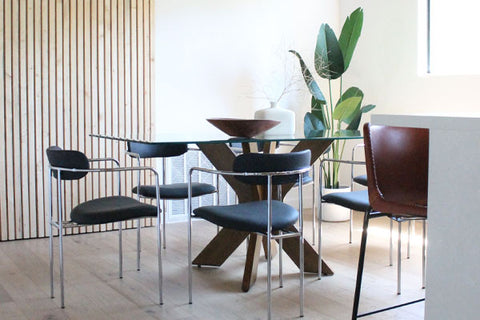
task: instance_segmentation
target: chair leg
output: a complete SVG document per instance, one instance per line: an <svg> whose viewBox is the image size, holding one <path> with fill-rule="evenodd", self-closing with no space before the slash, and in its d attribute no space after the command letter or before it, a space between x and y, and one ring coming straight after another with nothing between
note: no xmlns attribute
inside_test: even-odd
<svg viewBox="0 0 480 320"><path fill-rule="evenodd" d="M412 226L412 222L410 219L408 222L408 230L407 247L407 257L405 258L409 259L410 257L411 240Z"/></svg>
<svg viewBox="0 0 480 320"><path fill-rule="evenodd" d="M393 264L393 219L390 219L390 240L389 257L389 265L392 266Z"/></svg>
<svg viewBox="0 0 480 320"><path fill-rule="evenodd" d="M316 217L316 199L315 194L316 196L315 169L313 164L312 169L312 181L313 179L312 188L312 245L315 245L316 231L317 224Z"/></svg>
<svg viewBox="0 0 480 320"><path fill-rule="evenodd" d="M54 276L53 267L54 263L53 258L53 224L52 226L53 220L53 207L52 186L52 171L53 170L49 169L49 210L50 214L49 223L49 248L50 270L50 288L51 298L54 298Z"/></svg>
<svg viewBox="0 0 480 320"><path fill-rule="evenodd" d="M163 249L166 249L166 217L167 205L167 201L165 200L163 200L163 207L162 216L163 224L162 222L163 231L162 229L163 237Z"/></svg>
<svg viewBox="0 0 480 320"><path fill-rule="evenodd" d="M320 280L322 275L322 250L321 246L322 228L322 208L321 197L319 197L317 212L318 212L318 219L317 217L318 225L318 237L317 235L318 243L318 280Z"/></svg>
<svg viewBox="0 0 480 320"><path fill-rule="evenodd" d="M157 249L158 269L158 277L159 297L159 304L163 306L163 272L161 254L161 250L162 246L161 241L161 237L160 218L158 214L157 221Z"/></svg>
<svg viewBox="0 0 480 320"><path fill-rule="evenodd" d="M302 226L300 231L299 248L299 260L300 267L299 265L300 271L300 317L304 317L304 241L303 230L303 226Z"/></svg>
<svg viewBox="0 0 480 320"><path fill-rule="evenodd" d="M272 306L271 289L271 231L269 230L267 234L267 293L268 313L268 319L270 320L271 318L271 310Z"/></svg>
<svg viewBox="0 0 480 320"><path fill-rule="evenodd" d="M283 257L282 253L283 249L283 238L280 238L279 241L279 287L282 288L283 288ZM281 235L284 233L281 231L279 231L279 235Z"/></svg>
<svg viewBox="0 0 480 320"><path fill-rule="evenodd" d="M356 285L355 290L353 307L352 314L352 320L356 320L358 315L359 303L360 295L361 291L361 287L363 272L365 256L368 228L369 218L370 212L365 212L363 226L359 257L357 272Z"/></svg>
<svg viewBox="0 0 480 320"><path fill-rule="evenodd" d="M425 289L425 285L426 265L426 220L423 220L422 223L423 234L422 245L422 289Z"/></svg>
<svg viewBox="0 0 480 320"><path fill-rule="evenodd" d="M53 260L53 241L52 226L50 222L50 228L49 245L49 249L50 269L50 294L51 298L54 298L54 283Z"/></svg>
<svg viewBox="0 0 480 320"><path fill-rule="evenodd" d="M140 262L141 244L141 220L139 219L137 219L137 271L140 271Z"/></svg>
<svg viewBox="0 0 480 320"><path fill-rule="evenodd" d="M63 251L63 229L61 226L59 229L59 259L60 277L60 281L61 301L61 308L65 308L64 297L64 272Z"/></svg>
<svg viewBox="0 0 480 320"><path fill-rule="evenodd" d="M189 198L188 205L188 210L187 214L188 216L188 228L187 232L188 244L187 256L188 260L188 278L189 298L189 304L192 304L193 291L192 286L192 252L191 254L192 248L192 228L191 207L191 198Z"/></svg>
<svg viewBox="0 0 480 320"><path fill-rule="evenodd" d="M353 243L352 242L353 228L353 210L350 210L349 225L349 244Z"/></svg>
<svg viewBox="0 0 480 320"><path fill-rule="evenodd" d="M401 233L402 227L401 229L402 223L402 222L400 219L398 222L398 239L397 258L397 295L400 295L401 293Z"/></svg>
<svg viewBox="0 0 480 320"><path fill-rule="evenodd" d="M123 277L123 256L122 237L122 221L118 222L119 234L119 278L122 279Z"/></svg>
<svg viewBox="0 0 480 320"><path fill-rule="evenodd" d="M59 171L58 173L57 185L58 191L58 218L59 240L59 257L60 279L61 302L61 308L65 308L64 297L64 274L63 251L63 212L62 208L63 208L62 202L61 183L61 179Z"/></svg>

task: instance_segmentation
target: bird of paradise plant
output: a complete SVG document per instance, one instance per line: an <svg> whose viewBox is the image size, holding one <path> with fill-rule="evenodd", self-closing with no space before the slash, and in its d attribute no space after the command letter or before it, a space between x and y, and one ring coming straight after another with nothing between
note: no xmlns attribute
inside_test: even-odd
<svg viewBox="0 0 480 320"><path fill-rule="evenodd" d="M356 45L360 36L363 24L363 8L357 8L351 15L347 17L338 39L330 26L326 22L321 25L317 38L314 60L315 70L320 77L328 80L328 100L326 99L314 77L299 53L294 50L290 50L299 60L303 76L309 90L312 95L311 102L311 111L306 113L304 119L304 131L306 136L323 135L325 131L330 130L332 134L346 134L357 131L363 114L373 109L375 105L362 105L364 94L358 87L351 87L343 92L343 75L349 67ZM328 188L339 188L339 175L340 163L332 163L325 168L324 175L324 186ZM336 140L332 144L329 152L334 159L341 159L345 148L345 140ZM339 81L339 97L335 104L332 92L332 81L338 79Z"/></svg>

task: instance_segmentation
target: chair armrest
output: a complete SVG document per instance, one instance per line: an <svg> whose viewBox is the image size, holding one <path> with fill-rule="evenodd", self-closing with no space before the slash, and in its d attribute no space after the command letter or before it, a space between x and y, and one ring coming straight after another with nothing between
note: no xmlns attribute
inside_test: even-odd
<svg viewBox="0 0 480 320"><path fill-rule="evenodd" d="M365 161L348 160L334 159L326 158L321 160L321 163L328 162L333 162L346 164L357 165L364 165L366 164Z"/></svg>
<svg viewBox="0 0 480 320"><path fill-rule="evenodd" d="M189 171L189 178L192 174L195 170L196 171L214 174L226 175L237 176L278 176L285 175L302 174L308 172L310 169L310 167L303 168L301 169L288 171L272 172L240 172L228 171L212 169L197 167L192 167Z"/></svg>
<svg viewBox="0 0 480 320"><path fill-rule="evenodd" d="M348 160L336 159L326 158L321 160L320 164L320 168L321 172L325 171L324 167L325 163L330 162L344 164L348 164L352 166L351 175L353 175L353 166L356 165L360 165L365 166L365 161ZM321 193L322 183L322 179L320 176L320 191ZM352 188L353 182L353 176L351 176L351 181L350 183Z"/></svg>
<svg viewBox="0 0 480 320"><path fill-rule="evenodd" d="M113 158L91 158L93 159L88 159L89 162L111 162L115 163L117 167L120 167L120 163L117 159Z"/></svg>
<svg viewBox="0 0 480 320"><path fill-rule="evenodd" d="M155 176L155 184L157 188L157 202L160 198L159 193L159 174L155 168L143 166L133 167L122 167L102 168L98 168L82 169L74 168L54 167L49 165L50 175L52 177L51 171L57 171L58 175L58 181L61 181L61 172L64 171L70 172L107 173L112 173L119 172L119 181L118 190L119 196L121 193L120 174L121 172L146 171L151 171Z"/></svg>

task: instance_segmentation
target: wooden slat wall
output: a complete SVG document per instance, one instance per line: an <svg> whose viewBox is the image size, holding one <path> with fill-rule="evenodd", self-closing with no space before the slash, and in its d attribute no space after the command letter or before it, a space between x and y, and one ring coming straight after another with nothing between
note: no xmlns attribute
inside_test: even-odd
<svg viewBox="0 0 480 320"><path fill-rule="evenodd" d="M0 241L41 237L48 236L49 207L47 162L44 150L51 145L83 151L91 158L110 156L121 159L122 164L131 165L130 160L124 157L125 144L88 137L90 133L102 133L144 139L151 139L151 66L152 58L151 37L153 4L151 0L0 0ZM63 187L65 192L64 214L78 202L115 192L118 180L114 176L89 176L78 183L68 183ZM131 183L137 179L129 174L122 177L123 192L128 194ZM70 231L75 233L81 232L100 231L98 227ZM53 206L56 212L56 198ZM104 226L107 230L113 226Z"/></svg>

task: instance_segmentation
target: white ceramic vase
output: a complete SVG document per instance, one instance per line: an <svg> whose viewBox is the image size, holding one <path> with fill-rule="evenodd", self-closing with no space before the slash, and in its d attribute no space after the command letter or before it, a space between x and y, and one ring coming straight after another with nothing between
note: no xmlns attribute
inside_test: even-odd
<svg viewBox="0 0 480 320"><path fill-rule="evenodd" d="M327 203L322 203L322 221L331 222L337 222L346 221L350 219L350 209L335 204ZM344 192L350 192L352 188L348 187L342 187L336 189L322 188L322 194L324 195L329 193Z"/></svg>
<svg viewBox="0 0 480 320"><path fill-rule="evenodd" d="M295 132L295 114L293 111L279 107L278 107L276 102L270 102L271 106L268 108L262 109L255 112L254 117L256 119L273 120L280 121L280 124L264 132L264 136L283 135L293 135Z"/></svg>

